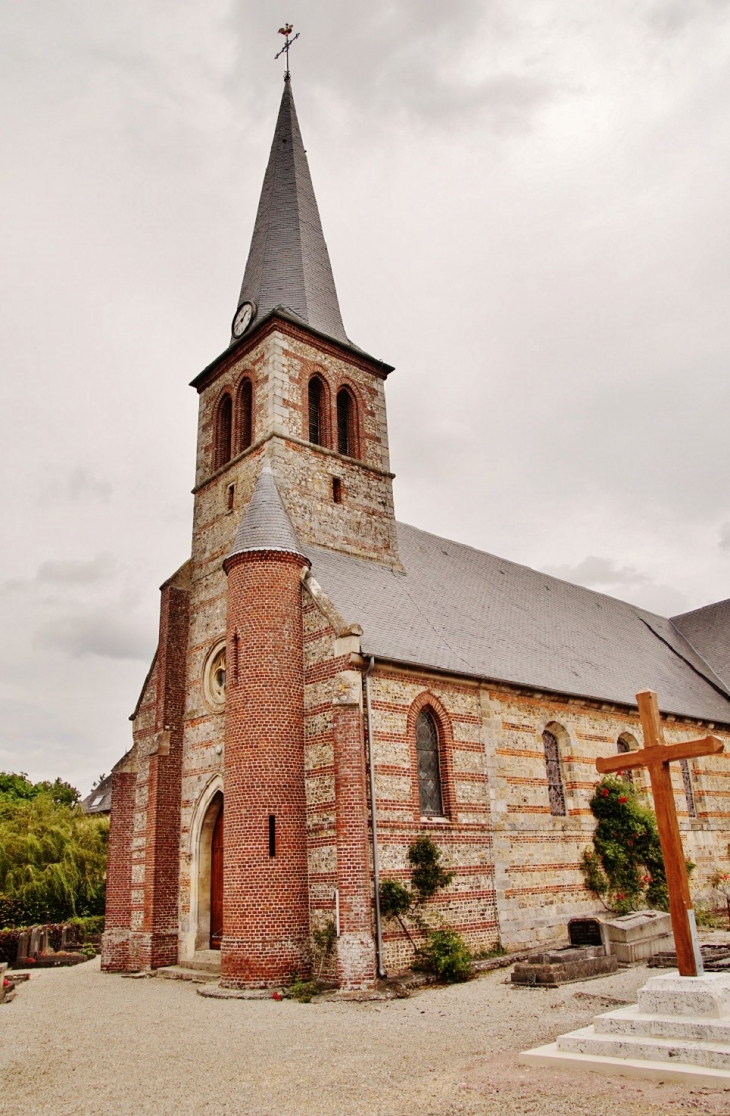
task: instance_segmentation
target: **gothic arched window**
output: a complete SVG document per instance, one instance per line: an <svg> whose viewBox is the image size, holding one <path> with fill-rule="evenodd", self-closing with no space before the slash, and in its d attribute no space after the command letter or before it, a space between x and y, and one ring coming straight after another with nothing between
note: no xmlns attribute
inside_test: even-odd
<svg viewBox="0 0 730 1116"><path fill-rule="evenodd" d="M629 739L622 736L617 740L617 750L618 754L627 754L633 750ZM634 780L633 771L630 768L622 773L622 777L625 781L633 786Z"/></svg>
<svg viewBox="0 0 730 1116"><path fill-rule="evenodd" d="M351 392L346 388L342 388L337 394L336 400L337 422L337 449L340 454L352 457L356 456L356 420L355 403Z"/></svg>
<svg viewBox="0 0 730 1116"><path fill-rule="evenodd" d="M690 818L696 818L697 816L694 792L688 760L684 759L680 761L680 765L687 808L687 813Z"/></svg>
<svg viewBox="0 0 730 1116"><path fill-rule="evenodd" d="M247 377L241 381L238 392L238 452L241 452L249 447L253 441L253 388L251 380Z"/></svg>
<svg viewBox="0 0 730 1116"><path fill-rule="evenodd" d="M309 381L308 390L308 435L310 443L321 445L325 444L324 386L319 377L315 376Z"/></svg>
<svg viewBox="0 0 730 1116"><path fill-rule="evenodd" d="M438 729L433 715L427 710L423 710L419 713L416 723L416 740L418 764L418 782L421 814L428 816L443 816L443 807L440 768Z"/></svg>
<svg viewBox="0 0 730 1116"><path fill-rule="evenodd" d="M231 397L227 392L219 402L216 415L215 434L214 468L219 468L231 459L232 451L232 428L233 410Z"/></svg>
<svg viewBox="0 0 730 1116"><path fill-rule="evenodd" d="M545 755L550 811L551 815L558 816L566 816L566 809L565 794L560 759L558 740L554 733L546 729L542 735Z"/></svg>

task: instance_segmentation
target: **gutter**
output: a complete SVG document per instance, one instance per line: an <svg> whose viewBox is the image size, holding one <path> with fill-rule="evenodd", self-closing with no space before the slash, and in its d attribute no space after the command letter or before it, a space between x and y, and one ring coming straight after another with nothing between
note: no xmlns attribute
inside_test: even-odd
<svg viewBox="0 0 730 1116"><path fill-rule="evenodd" d="M380 886L380 872L377 827L375 782L373 743L370 677L375 665L375 657L370 655L369 664L364 676L367 722L367 731L366 736L371 808L372 849L373 865L375 921L376 939L376 964L378 977L384 979L387 975L383 962L382 925L379 890Z"/></svg>

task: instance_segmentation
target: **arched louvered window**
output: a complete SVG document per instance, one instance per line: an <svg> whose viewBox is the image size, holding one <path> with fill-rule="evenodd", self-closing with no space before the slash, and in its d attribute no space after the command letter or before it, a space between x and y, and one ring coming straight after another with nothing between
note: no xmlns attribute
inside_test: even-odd
<svg viewBox="0 0 730 1116"><path fill-rule="evenodd" d="M215 451L214 455L215 467L219 468L231 459L232 451L232 428L233 410L231 396L226 393L220 401L217 410L215 428Z"/></svg>
<svg viewBox="0 0 730 1116"><path fill-rule="evenodd" d="M324 396L324 388L321 380L315 376L310 380L308 388L308 427L310 444L324 445L325 439Z"/></svg>
<svg viewBox="0 0 730 1116"><path fill-rule="evenodd" d="M694 792L688 760L684 759L680 761L680 765L686 802L688 816L695 819L697 816Z"/></svg>
<svg viewBox="0 0 730 1116"><path fill-rule="evenodd" d="M627 754L633 750L630 741L624 737L620 737L617 743L617 750L618 754ZM630 768L622 773L622 778L633 787L634 781L633 771Z"/></svg>
<svg viewBox="0 0 730 1116"><path fill-rule="evenodd" d="M552 731L545 730L542 735L548 784L548 790L550 810L551 815L558 816L566 816L566 810L565 793L561 767L558 740Z"/></svg>
<svg viewBox="0 0 730 1116"><path fill-rule="evenodd" d="M343 388L337 394L336 400L337 420L337 447L340 454L352 457L356 456L356 445L355 404L349 389Z"/></svg>
<svg viewBox="0 0 730 1116"><path fill-rule="evenodd" d="M253 387L250 379L244 378L239 387L238 400L238 452L241 452L249 447L253 441Z"/></svg>
<svg viewBox="0 0 730 1116"><path fill-rule="evenodd" d="M421 814L427 816L443 816L443 805L440 770L439 743L438 729L433 715L427 710L423 710L419 713L416 723L416 739L418 763L418 782Z"/></svg>

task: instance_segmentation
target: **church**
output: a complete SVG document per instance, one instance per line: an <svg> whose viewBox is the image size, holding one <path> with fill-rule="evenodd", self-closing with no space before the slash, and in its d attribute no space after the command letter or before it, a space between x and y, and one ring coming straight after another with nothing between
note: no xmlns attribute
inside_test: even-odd
<svg viewBox="0 0 730 1116"><path fill-rule="evenodd" d="M668 744L714 731L730 747L730 600L669 619L395 520L384 387L394 369L357 346L346 334L287 72L229 345L191 382L200 397L191 556L161 587L158 646L132 717L133 745L113 769L103 970L136 972L174 964L219 965L224 988L274 987L311 970L312 932L331 923L336 931L331 974L342 989L361 989L411 963L413 949L396 924L379 916L378 882L409 879L407 851L415 837L429 835L454 878L431 902L475 951L543 944L564 937L567 919L596 909L579 867L594 826L590 806L597 757L637 749L642 743L635 693L646 687L657 691ZM674 788L686 853L694 863L696 888L730 863L730 771L721 755L673 765Z"/></svg>

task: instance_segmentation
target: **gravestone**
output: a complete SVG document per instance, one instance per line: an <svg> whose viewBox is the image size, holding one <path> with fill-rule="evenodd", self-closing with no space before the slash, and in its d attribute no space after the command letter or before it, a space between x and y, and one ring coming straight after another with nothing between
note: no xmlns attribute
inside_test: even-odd
<svg viewBox="0 0 730 1116"><path fill-rule="evenodd" d="M605 945L601 928L601 923L598 918L588 917L570 919L568 923L568 933L571 946L576 947L597 947Z"/></svg>
<svg viewBox="0 0 730 1116"><path fill-rule="evenodd" d="M19 933L18 939L16 957L15 963L17 967L22 967L27 961L29 951L30 933L26 931Z"/></svg>
<svg viewBox="0 0 730 1116"><path fill-rule="evenodd" d="M49 934L47 930L41 929L39 937L39 953L47 953L49 950Z"/></svg>
<svg viewBox="0 0 730 1116"><path fill-rule="evenodd" d="M70 943L72 931L72 927L68 925L63 925L61 931L61 936L60 949L65 950Z"/></svg>
<svg viewBox="0 0 730 1116"><path fill-rule="evenodd" d="M35 958L40 951L40 942L42 930L40 926L31 927L30 936L30 941L28 951L28 956Z"/></svg>

